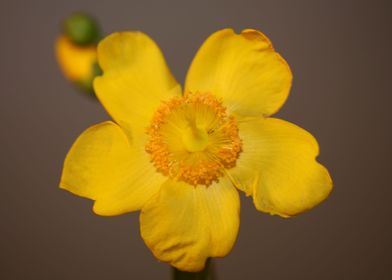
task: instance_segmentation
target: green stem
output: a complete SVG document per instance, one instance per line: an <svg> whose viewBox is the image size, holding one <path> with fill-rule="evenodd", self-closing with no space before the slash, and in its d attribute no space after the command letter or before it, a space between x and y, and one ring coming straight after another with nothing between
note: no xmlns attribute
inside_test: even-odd
<svg viewBox="0 0 392 280"><path fill-rule="evenodd" d="M216 278L214 272L212 260L208 259L205 267L202 271L198 272L185 272L178 270L175 268L173 268L173 280L216 280Z"/></svg>

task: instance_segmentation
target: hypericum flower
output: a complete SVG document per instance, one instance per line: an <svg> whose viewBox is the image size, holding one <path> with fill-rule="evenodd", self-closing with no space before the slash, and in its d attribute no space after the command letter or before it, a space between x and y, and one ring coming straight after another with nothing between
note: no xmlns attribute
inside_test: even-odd
<svg viewBox="0 0 392 280"><path fill-rule="evenodd" d="M286 217L295 215L311 208L326 198L331 191L332 182L327 170L315 160L319 150L317 142L309 133L295 125L269 116L277 111L286 100L291 86L292 74L286 62L273 48L267 37L260 32L248 29L236 34L230 29L224 29L211 35L199 50L190 67L183 92L171 74L157 45L145 34L138 32L115 33L102 40L98 47L98 60L104 74L94 80L94 87L98 98L114 120L98 124L88 129L79 136L66 157L60 186L75 194L95 200L93 211L100 215L109 216L140 210L141 237L157 258L181 270L197 271L202 269L207 258L225 256L231 250L238 233L240 204L238 190L252 196L255 207L261 211Z"/></svg>

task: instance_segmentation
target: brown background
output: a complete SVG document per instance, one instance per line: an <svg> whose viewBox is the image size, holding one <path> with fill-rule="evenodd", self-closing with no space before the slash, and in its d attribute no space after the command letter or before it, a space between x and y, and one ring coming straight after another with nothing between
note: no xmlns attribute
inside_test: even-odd
<svg viewBox="0 0 392 280"><path fill-rule="evenodd" d="M249 199L242 197L241 228L237 243L229 256L216 261L219 279L313 279L392 279L391 172L391 49L391 6L385 1L211 1L24 1L2 1L0 5L0 83L1 152L0 161L0 279L170 279L170 267L155 260L139 236L138 213L110 218L95 216L91 210L91 202L57 189L63 159L74 139L87 127L108 118L101 106L76 93L60 74L53 56L53 41L57 34L59 20L75 10L89 11L100 19L106 32L138 28L150 34L160 45L176 77L182 82L189 64L196 50L210 33L229 25L238 31L247 26L263 30L271 39L279 52L287 59L294 73L292 94L278 116L304 126L318 138L321 148L320 160L328 167L334 179L335 188L329 199L314 210L292 219L283 219L257 212Z"/></svg>

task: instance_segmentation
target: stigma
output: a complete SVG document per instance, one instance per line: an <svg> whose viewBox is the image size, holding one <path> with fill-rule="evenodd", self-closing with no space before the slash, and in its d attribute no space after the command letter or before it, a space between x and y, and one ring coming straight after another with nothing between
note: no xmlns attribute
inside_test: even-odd
<svg viewBox="0 0 392 280"><path fill-rule="evenodd" d="M183 181L195 186L200 185L209 186L214 182L218 182L220 177L224 175L224 170L234 167L242 149L242 142L239 136L238 126L235 117L228 114L222 102L209 93L187 93L183 96L176 97L161 103L157 110L154 114L147 132L149 139L145 147L146 152L150 154L152 163L158 172L173 179Z"/></svg>

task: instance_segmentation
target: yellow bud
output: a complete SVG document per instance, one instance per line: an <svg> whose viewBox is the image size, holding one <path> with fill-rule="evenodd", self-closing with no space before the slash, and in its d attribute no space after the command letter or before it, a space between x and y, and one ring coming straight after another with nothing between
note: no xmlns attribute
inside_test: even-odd
<svg viewBox="0 0 392 280"><path fill-rule="evenodd" d="M55 49L57 60L61 69L63 73L67 79L73 82L83 82L88 80L92 80L96 74L96 69L97 57L96 46L78 46L72 43L66 36L63 35L56 39Z"/></svg>

